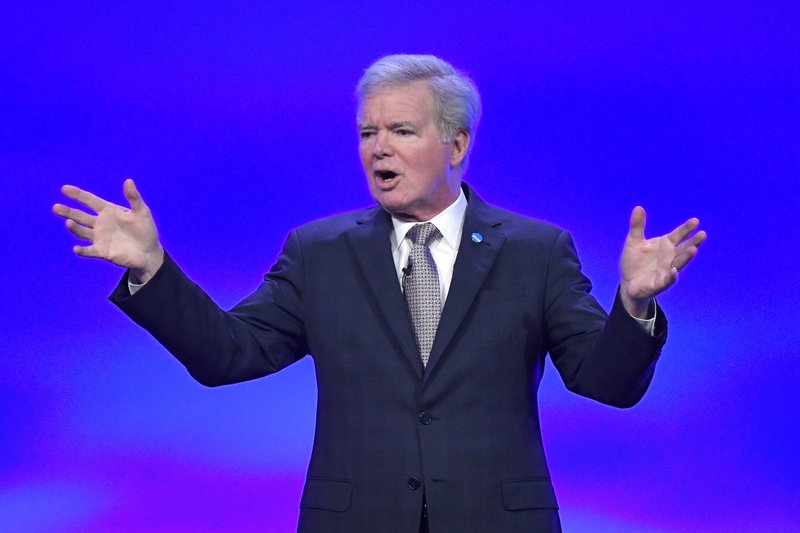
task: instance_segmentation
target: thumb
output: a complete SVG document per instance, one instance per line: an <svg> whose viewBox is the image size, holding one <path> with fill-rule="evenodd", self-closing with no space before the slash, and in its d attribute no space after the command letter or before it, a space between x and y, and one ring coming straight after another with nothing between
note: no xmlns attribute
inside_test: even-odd
<svg viewBox="0 0 800 533"><path fill-rule="evenodd" d="M636 206L633 210L631 216L628 237L634 239L639 240L644 238L645 216L645 210L640 206Z"/></svg>
<svg viewBox="0 0 800 533"><path fill-rule="evenodd" d="M130 205L133 211L141 211L146 208L146 206L132 179L129 178L124 181L123 190L124 194Z"/></svg>

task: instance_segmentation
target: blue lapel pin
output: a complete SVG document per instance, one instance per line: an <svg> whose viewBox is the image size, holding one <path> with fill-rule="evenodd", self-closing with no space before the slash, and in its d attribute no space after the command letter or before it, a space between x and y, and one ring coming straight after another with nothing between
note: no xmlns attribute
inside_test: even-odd
<svg viewBox="0 0 800 533"><path fill-rule="evenodd" d="M471 240L475 243L480 243L483 241L483 237L481 233L477 232L473 232L471 235Z"/></svg>

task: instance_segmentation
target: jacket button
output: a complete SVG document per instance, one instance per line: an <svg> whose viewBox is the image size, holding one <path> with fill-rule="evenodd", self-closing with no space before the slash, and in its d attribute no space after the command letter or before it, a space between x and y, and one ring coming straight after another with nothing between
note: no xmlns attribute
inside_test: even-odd
<svg viewBox="0 0 800 533"><path fill-rule="evenodd" d="M410 490L417 490L420 486L420 480L415 477L411 477L407 480L407 484Z"/></svg>
<svg viewBox="0 0 800 533"><path fill-rule="evenodd" d="M430 413L426 411L422 411L419 415L419 420L422 424L426 425L430 424L433 418L431 414Z"/></svg>

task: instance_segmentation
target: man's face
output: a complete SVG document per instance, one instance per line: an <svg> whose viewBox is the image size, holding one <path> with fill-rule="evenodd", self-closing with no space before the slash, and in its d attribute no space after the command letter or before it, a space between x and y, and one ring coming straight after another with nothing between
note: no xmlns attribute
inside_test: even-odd
<svg viewBox="0 0 800 533"><path fill-rule="evenodd" d="M458 167L465 154L468 136L462 132L449 142L442 141L434 122L433 95L426 81L417 82L376 91L365 98L359 111L360 157L373 197L387 212L403 220L427 221L448 207L458 196L462 173Z"/></svg>

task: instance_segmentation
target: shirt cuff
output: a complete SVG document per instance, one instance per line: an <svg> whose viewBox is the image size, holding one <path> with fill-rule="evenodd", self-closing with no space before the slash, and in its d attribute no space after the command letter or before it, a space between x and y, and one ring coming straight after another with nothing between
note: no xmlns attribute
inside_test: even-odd
<svg viewBox="0 0 800 533"><path fill-rule="evenodd" d="M131 282L129 278L127 282L128 289L131 295L133 295L145 285L144 283L140 284L138 284Z"/></svg>
<svg viewBox="0 0 800 533"><path fill-rule="evenodd" d="M648 332L653 337L655 333L655 325L658 309L658 305L657 307L653 301L653 306L654 310L652 318L646 319L641 319L636 317L632 317L641 325L644 330ZM131 283L129 281L129 288L131 287ZM137 286L137 291L140 286Z"/></svg>

